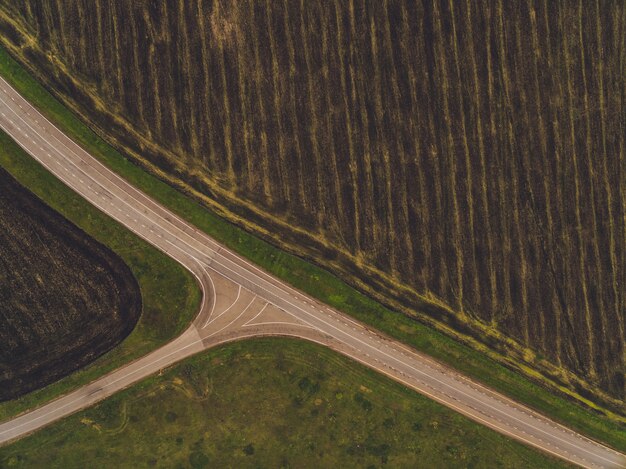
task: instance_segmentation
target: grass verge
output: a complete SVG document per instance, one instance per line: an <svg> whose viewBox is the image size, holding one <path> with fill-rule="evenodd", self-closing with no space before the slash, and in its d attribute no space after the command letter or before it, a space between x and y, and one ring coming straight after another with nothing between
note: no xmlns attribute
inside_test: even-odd
<svg viewBox="0 0 626 469"><path fill-rule="evenodd" d="M290 284L326 303L443 362L487 385L590 437L604 442L622 451L626 451L626 426L622 423L583 407L551 392L497 363L483 354L459 343L444 335L401 314L392 311L357 291L326 271L295 256L286 253L220 218L193 200L131 163L97 135L58 101L5 51L0 47L0 74L65 132L105 164L133 184L214 238Z"/></svg>
<svg viewBox="0 0 626 469"><path fill-rule="evenodd" d="M133 332L119 345L86 367L46 387L0 405L0 421L38 405L92 380L103 374L147 353L170 340L185 329L194 317L199 307L201 293L192 275L176 262L123 227L73 192L22 150L6 133L0 131L0 165L29 190L88 234L117 253L129 267L139 283L143 302L143 312Z"/></svg>
<svg viewBox="0 0 626 469"><path fill-rule="evenodd" d="M161 376L151 377L95 406L0 450L0 467L83 467L85 461L96 461L103 467L376 467L391 467L566 467L562 463L488 429L372 371L318 345L287 339L258 339L226 345L191 358L170 368Z"/></svg>

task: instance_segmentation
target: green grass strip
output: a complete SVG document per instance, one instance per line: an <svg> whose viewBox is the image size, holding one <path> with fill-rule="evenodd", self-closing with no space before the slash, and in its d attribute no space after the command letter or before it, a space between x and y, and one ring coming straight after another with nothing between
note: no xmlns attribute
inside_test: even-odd
<svg viewBox="0 0 626 469"><path fill-rule="evenodd" d="M295 340L274 338L245 341L223 346L192 357L170 368L161 376L153 376L91 408L70 417L8 447L0 449L0 466L17 468L84 467L86 461L96 461L100 467L341 467L429 467L446 468L469 467L533 468L568 467L564 464L472 421L393 381L321 346Z"/></svg>
<svg viewBox="0 0 626 469"><path fill-rule="evenodd" d="M0 74L65 132L106 165L165 206L214 238L273 274L314 297L449 365L471 377L588 436L605 442L622 451L626 451L626 429L623 424L596 413L549 391L495 362L481 353L461 344L446 336L401 314L392 311L357 291L328 272L302 259L284 252L225 221L196 202L131 163L90 129L55 98L4 50L0 47Z"/></svg>

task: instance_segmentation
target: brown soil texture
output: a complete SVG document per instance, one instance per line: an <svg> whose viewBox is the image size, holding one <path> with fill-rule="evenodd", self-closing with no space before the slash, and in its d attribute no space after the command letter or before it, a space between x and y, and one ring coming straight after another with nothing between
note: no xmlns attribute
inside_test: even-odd
<svg viewBox="0 0 626 469"><path fill-rule="evenodd" d="M20 185L5 171L0 168L0 401L12 399L51 383L88 364L120 343L133 329L141 314L141 297L139 287L130 270L117 255L87 235Z"/></svg>
<svg viewBox="0 0 626 469"><path fill-rule="evenodd" d="M624 297L626 176L624 94L626 87L626 13L622 1L533 1L285 0L194 1L0 0L2 42L69 106L138 163L204 199L224 215L289 250L325 266L381 301L427 320L437 320L589 396L624 399Z"/></svg>

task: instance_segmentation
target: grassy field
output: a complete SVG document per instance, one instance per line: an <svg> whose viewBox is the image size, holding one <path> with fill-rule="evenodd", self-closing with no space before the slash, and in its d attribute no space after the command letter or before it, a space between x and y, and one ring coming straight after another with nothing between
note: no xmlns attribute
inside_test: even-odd
<svg viewBox="0 0 626 469"><path fill-rule="evenodd" d="M135 328L123 342L88 366L53 384L42 389L0 404L0 420L44 402L148 352L182 332L192 320L199 306L200 291L191 275L178 264L147 244L100 212L70 190L33 160L5 134L0 131L0 163L13 177L90 236L112 250L128 265L138 284L143 300L143 311ZM19 359L7 355L6 346L22 336L25 342L28 337L26 330L13 336L15 322L4 317L4 311L14 305L2 295L3 324L0 332L2 361L10 362L9 366L26 365L29 358L47 363L62 360L53 343L75 343L74 354L82 353L85 357L65 356L68 365L59 364L66 373L84 365L106 350L106 342L94 334L102 328L112 335L130 332L137 318L128 317L123 325L113 318L108 319L96 310L84 308L98 299L99 289L87 284L81 297L72 298L72 287L61 283L76 280L75 289L80 284L81 268L88 261L76 255L69 257L73 250L83 249L82 256L89 256L90 268L106 268L98 260L97 248L79 240L75 228L73 233L57 225L55 236L62 233L66 241L53 241L51 234L46 238L40 223L54 231L57 215L50 215L51 210L47 207L39 216L39 221L29 220L29 227L23 229L24 240L39 236L31 245L37 248L38 259L43 258L46 250L41 248L41 243L45 242L49 250L64 249L62 257L58 252L50 252L57 263L56 270L71 260L72 268L66 267L61 279L51 277L52 271L33 261L33 252L19 252L20 267L11 270L13 278L3 280L2 287L14 286L14 299L26 295L24 285L17 285L19 271L24 274L24 278L39 276L46 290L39 299L39 309L28 308L32 325L30 340L40 341L42 350L31 343L28 348L30 355L24 352L25 343L17 344L24 355ZM11 205L2 203L0 222L16 230L21 217L27 217L26 213L8 215ZM125 273L118 266L115 274L121 276L114 281L101 272L96 276L101 285L119 289L119 282L128 281L129 272ZM1 201L9 196L12 185L3 177ZM72 307L52 320L49 316L56 312L55 305ZM2 261L7 265L18 261L3 252ZM91 335L88 325L97 320L100 324ZM11 390L2 377L2 394ZM136 298L127 308L141 306ZM108 348L117 343L112 336ZM20 189L14 189L15 203ZM25 317L22 317L22 329L26 328ZM44 317L35 318L35 312ZM22 206L26 209L27 202L23 201ZM72 249L63 243L71 243Z"/></svg>
<svg viewBox="0 0 626 469"><path fill-rule="evenodd" d="M331 274L295 256L286 253L226 222L219 216L133 165L100 138L63 106L0 48L0 75L8 79L32 102L37 104L49 117L93 154L134 184L212 236L288 282L327 303L444 362L486 384L590 436L626 451L626 434L624 426L614 415L610 415L578 395L571 396L594 410L573 403L562 396L570 396L568 388L559 388L559 395L554 394L554 387L537 375L519 370L515 361L508 361L507 367L522 371L536 379L532 382L489 358L493 356L491 349L485 348L478 352L407 317L393 312L347 285Z"/></svg>
<svg viewBox="0 0 626 469"><path fill-rule="evenodd" d="M480 343L570 389L619 410L624 408L624 317L625 213L623 100L626 14L620 2L489 1L477 7L470 1L252 1L224 2L217 0L103 3L83 0L0 1L2 42L75 110L103 131L112 143L160 177L196 196L223 216L297 254L317 261L374 298L476 344Z"/></svg>
<svg viewBox="0 0 626 469"><path fill-rule="evenodd" d="M432 467L445 468L472 467L531 468L564 467L560 463L475 423L347 359L313 344L283 339L265 339L232 344L192 358L109 399L96 407L72 416L32 436L0 450L0 467L84 468L85 461L96 461L103 467L354 467Z"/></svg>
<svg viewBox="0 0 626 469"><path fill-rule="evenodd" d="M128 268L119 257L52 210L0 168L0 325L0 401L10 400L51 383L88 364L117 345L132 331L141 313L141 295L137 282Z"/></svg>

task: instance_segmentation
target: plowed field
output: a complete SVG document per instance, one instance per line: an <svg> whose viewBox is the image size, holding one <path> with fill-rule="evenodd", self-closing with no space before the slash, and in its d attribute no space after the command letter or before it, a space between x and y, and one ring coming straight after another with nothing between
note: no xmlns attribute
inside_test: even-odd
<svg viewBox="0 0 626 469"><path fill-rule="evenodd" d="M449 331L469 336L581 393L622 406L624 397L624 301L626 176L624 94L626 87L626 10L620 1L523 1L295 0L186 1L0 0L0 29L4 45L77 112L137 162L204 201L226 217L296 253L322 264L381 301Z"/></svg>
<svg viewBox="0 0 626 469"><path fill-rule="evenodd" d="M88 364L115 346L133 330L141 312L141 298L137 282L128 268L117 255L88 236L74 225L45 205L34 195L22 187L4 170L0 170L0 401L9 400L46 385Z"/></svg>

